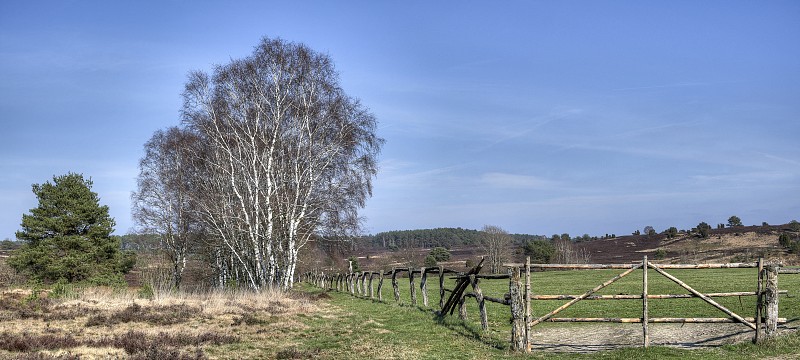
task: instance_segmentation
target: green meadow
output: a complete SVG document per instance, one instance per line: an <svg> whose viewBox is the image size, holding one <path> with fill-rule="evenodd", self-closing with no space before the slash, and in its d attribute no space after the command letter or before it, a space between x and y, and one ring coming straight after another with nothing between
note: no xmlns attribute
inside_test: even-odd
<svg viewBox="0 0 800 360"><path fill-rule="evenodd" d="M480 326L478 308L473 298L467 300L467 321L459 320L457 312L440 320L433 312L439 308L438 275L428 278L429 307L423 307L419 290L417 307L411 304L408 278L398 279L401 296L399 303L394 301L390 278L384 279L383 302L340 292L320 289L307 284L301 286L300 291L325 298L331 306L340 310L334 323L324 317L310 316L304 319L314 334L304 338L297 348L316 352L317 356L336 358L343 357L355 348L362 349L352 353L361 357L400 358L464 358L527 357L509 352L510 328L509 306L487 302L489 330L484 332ZM656 358L671 357L694 358L750 358L796 354L800 345L800 337L795 333L758 346L746 342L709 349L689 350L654 346L647 349L632 347L586 354L533 351L532 357L581 358L585 357L624 358ZM580 295L619 274L624 270L575 270L538 272L532 273L532 294ZM756 285L756 269L700 269L666 271L702 293L755 291ZM642 310L642 300L583 300L555 316L573 317L640 318ZM650 317L729 317L721 311L699 299L649 299ZM787 326L796 328L800 322L800 301L796 296L800 286L800 275L783 274L779 278L779 288L790 292L780 297L779 308L780 317L788 320ZM637 270L596 293L601 295L624 294L642 294L642 270ZM688 294L686 290L651 269L648 273L648 294ZM717 302L743 317L754 317L755 297L751 296L713 298ZM508 280L481 280L480 285L484 295L500 298L508 291ZM568 300L546 301L532 301L533 317L544 315ZM533 328L534 332L568 328L580 331L585 324L545 322ZM453 289L455 280L447 276L445 288ZM613 324L617 326L638 329L641 324ZM419 288L419 276L414 281ZM377 280L372 283L377 290ZM651 328L663 325L651 324Z"/></svg>

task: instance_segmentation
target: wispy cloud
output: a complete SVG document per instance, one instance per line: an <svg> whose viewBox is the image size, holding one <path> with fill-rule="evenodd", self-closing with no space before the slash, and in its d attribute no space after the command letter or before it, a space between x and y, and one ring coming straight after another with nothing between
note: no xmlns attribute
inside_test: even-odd
<svg viewBox="0 0 800 360"><path fill-rule="evenodd" d="M564 109L555 109L547 114L531 118L527 120L511 124L505 126L483 129L494 135L493 141L484 147L479 148L480 151L484 151L502 143L516 139L526 137L549 124L576 115L580 114L584 111L579 108L568 108Z"/></svg>
<svg viewBox="0 0 800 360"><path fill-rule="evenodd" d="M771 159L780 162L798 167L800 167L800 161L783 157L781 157L776 155L760 152L757 153L769 159Z"/></svg>
<svg viewBox="0 0 800 360"><path fill-rule="evenodd" d="M424 169L420 169L417 163L389 159L381 162L380 167L381 170L377 178L376 186L382 187L399 188L397 187L410 188L429 185L442 182L446 178L451 177L458 170L463 168L469 164L469 162L458 164Z"/></svg>
<svg viewBox="0 0 800 360"><path fill-rule="evenodd" d="M530 189L545 189L554 187L558 185L557 182L545 179L535 176L523 175L493 172L491 173L486 173L481 176L481 183L493 187L497 188Z"/></svg>
<svg viewBox="0 0 800 360"><path fill-rule="evenodd" d="M697 185L714 186L752 186L756 185L763 186L769 186L778 185L787 180L790 180L796 176L789 173L774 171L772 172L755 172L712 175L695 175L691 177L692 182Z"/></svg>

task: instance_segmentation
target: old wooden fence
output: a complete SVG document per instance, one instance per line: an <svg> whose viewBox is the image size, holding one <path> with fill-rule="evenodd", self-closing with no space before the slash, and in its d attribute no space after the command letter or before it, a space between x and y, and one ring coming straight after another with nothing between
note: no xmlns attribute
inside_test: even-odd
<svg viewBox="0 0 800 360"><path fill-rule="evenodd" d="M643 346L649 346L649 334L648 325L652 323L740 323L754 330L754 341L775 336L778 324L787 320L778 317L778 295L787 292L778 290L778 273L796 273L796 270L780 269L780 264L765 264L761 258L755 263L701 264L657 264L649 262L646 255L641 263L621 264L531 264L529 259L523 264L506 264L507 274L484 275L480 273L483 261L468 272L459 272L441 267L400 267L385 271L365 271L346 274L339 273L309 272L303 274L303 280L316 286L382 301L382 291L385 279L390 278L395 302L400 302L399 276L405 273L408 277L412 305L418 306L417 277L423 306L429 307L427 284L429 275L438 275L439 287L439 309L437 313L441 316L452 315L457 307L460 319L466 319L466 298L474 298L478 306L482 330L488 330L486 303L490 302L508 306L511 317L511 350L531 352L532 346L530 336L533 327L544 322L583 322L642 323ZM580 295L557 295L534 294L531 284L531 270L573 270L578 269L624 269L625 271ZM754 292L701 293L669 273L664 269L719 269L724 268L758 268ZM558 318L554 316L582 300L642 300L642 316L638 318ZM699 298L728 315L723 318L650 318L648 303L649 299L678 299L682 298ZM638 269L642 269L642 292L636 294L594 295L599 291ZM754 317L744 317L717 303L712 297L757 296ZM648 268L683 287L690 294L649 294L648 289ZM531 300L570 300L547 314L534 317L531 312ZM481 280L493 280L508 279L508 292L500 296L483 294L480 284ZM456 283L453 289L444 288L445 274L451 274ZM465 292L468 287L472 287L472 292Z"/></svg>

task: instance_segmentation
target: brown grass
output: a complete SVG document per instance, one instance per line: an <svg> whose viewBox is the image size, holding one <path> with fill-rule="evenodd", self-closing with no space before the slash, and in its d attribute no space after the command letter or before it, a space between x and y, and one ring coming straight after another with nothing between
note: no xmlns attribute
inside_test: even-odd
<svg viewBox="0 0 800 360"><path fill-rule="evenodd" d="M208 349L231 346L240 342L264 342L281 337L290 329L303 328L294 315L316 311L316 307L310 299L293 298L283 293L264 292L259 294L246 292L161 293L152 300L138 299L135 291L123 291L104 288L79 289L72 300L49 299L45 292L34 296L30 290L15 290L0 292L0 319L2 326L0 333L0 358L49 359L91 359L98 358L163 359L201 359L214 358L227 352L219 349L209 356Z"/></svg>

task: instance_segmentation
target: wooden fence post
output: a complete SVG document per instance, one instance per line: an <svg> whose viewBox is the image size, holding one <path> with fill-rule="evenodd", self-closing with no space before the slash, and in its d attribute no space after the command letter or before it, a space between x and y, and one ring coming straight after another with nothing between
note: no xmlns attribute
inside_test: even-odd
<svg viewBox="0 0 800 360"><path fill-rule="evenodd" d="M410 285L411 297L411 302L413 306L417 306L417 296L414 278L414 269L410 266L408 269Z"/></svg>
<svg viewBox="0 0 800 360"><path fill-rule="evenodd" d="M481 325L483 331L488 331L488 321L485 304L485 300L479 285L480 278L479 280L475 275L470 275L469 277L478 306L479 310Z"/></svg>
<svg viewBox="0 0 800 360"><path fill-rule="evenodd" d="M367 282L367 272L365 271L361 273L361 280L360 284L361 286L362 296L366 297L368 295Z"/></svg>
<svg viewBox="0 0 800 360"><path fill-rule="evenodd" d="M757 283L756 294L756 312L754 317L756 328L755 334L753 339L753 343L757 343L761 340L760 336L763 326L762 327L763 321L763 309L764 303L763 303L764 269L763 258L759 258L757 263L758 269Z"/></svg>
<svg viewBox="0 0 800 360"><path fill-rule="evenodd" d="M439 305L440 311L444 306L444 301L445 303L444 296L445 298L444 281L444 271L443 266L439 265L439 290L440 298Z"/></svg>
<svg viewBox="0 0 800 360"><path fill-rule="evenodd" d="M382 291L384 276L384 272L385 271L381 270L379 275L380 275L377 288L378 300L381 301L382 301Z"/></svg>
<svg viewBox="0 0 800 360"><path fill-rule="evenodd" d="M462 295L459 299L459 318L464 321L467 320L466 302L465 300L466 296Z"/></svg>
<svg viewBox="0 0 800 360"><path fill-rule="evenodd" d="M525 279L526 283L525 288L525 350L528 354L532 351L531 336L531 272L530 257L526 257L525 274Z"/></svg>
<svg viewBox="0 0 800 360"><path fill-rule="evenodd" d="M362 288L361 284L362 274L361 272L357 273L356 272L356 277L354 285L355 285L357 294L360 296L362 295Z"/></svg>
<svg viewBox="0 0 800 360"><path fill-rule="evenodd" d="M768 339L773 338L777 336L778 314L778 265L774 264L770 264L766 266L766 288L764 293L765 303L765 317L766 315L764 339Z"/></svg>
<svg viewBox="0 0 800 360"><path fill-rule="evenodd" d="M373 282L374 272L370 272L368 283L369 285L369 293L370 299L374 299L374 293Z"/></svg>
<svg viewBox="0 0 800 360"><path fill-rule="evenodd" d="M643 272L643 278L642 299L643 303L642 318L643 340L643 347L649 347L649 334L648 330L649 315L648 292L648 257L645 255L643 258L643 264L642 268Z"/></svg>
<svg viewBox="0 0 800 360"><path fill-rule="evenodd" d="M349 274L348 275L348 284L351 295L355 295L355 281L354 276L355 278L355 273L351 273Z"/></svg>
<svg viewBox="0 0 800 360"><path fill-rule="evenodd" d="M511 303L510 306L512 321L511 348L512 351L525 351L525 335L524 304L523 293L520 278L520 269L515 267L516 268L509 268L509 291Z"/></svg>
<svg viewBox="0 0 800 360"><path fill-rule="evenodd" d="M400 301L400 297L399 286L397 280L397 270L393 268L392 273L392 283L394 294L395 301L398 302Z"/></svg>
<svg viewBox="0 0 800 360"><path fill-rule="evenodd" d="M427 281L427 275L426 268L424 267L422 268L421 269L421 276L420 287L422 295L424 307L428 307Z"/></svg>

